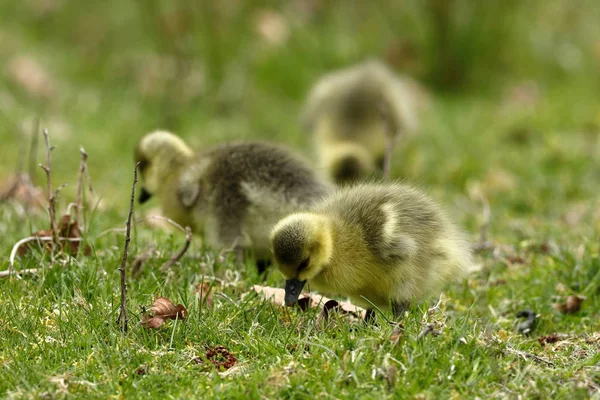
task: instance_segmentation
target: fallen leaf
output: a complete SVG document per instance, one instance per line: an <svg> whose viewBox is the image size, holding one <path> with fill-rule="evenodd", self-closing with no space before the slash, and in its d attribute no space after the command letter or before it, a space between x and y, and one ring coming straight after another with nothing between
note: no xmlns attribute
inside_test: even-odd
<svg viewBox="0 0 600 400"><path fill-rule="evenodd" d="M584 300L586 300L585 296L576 295L572 295L567 297L566 303L554 303L553 305L554 309L562 313L569 314L575 313L580 311L581 305Z"/></svg>
<svg viewBox="0 0 600 400"><path fill-rule="evenodd" d="M187 309L182 304L174 305L168 298L162 297L158 297L150 308L149 313L144 310L141 324L147 328L158 328L164 323L166 319L174 319L183 320L187 317L188 313Z"/></svg>
<svg viewBox="0 0 600 400"><path fill-rule="evenodd" d="M145 375L148 373L148 369L146 364L141 364L134 372L135 375Z"/></svg>
<svg viewBox="0 0 600 400"><path fill-rule="evenodd" d="M524 310L517 313L516 316L518 318L525 318L526 320L520 323L517 327L518 332L527 335L531 333L535 328L536 324L536 315L533 311L529 310Z"/></svg>
<svg viewBox="0 0 600 400"><path fill-rule="evenodd" d="M555 343L564 339L555 333L552 334L547 336L543 336L538 338L538 342L542 347L546 345L547 344Z"/></svg>
<svg viewBox="0 0 600 400"><path fill-rule="evenodd" d="M237 362L237 358L224 346L216 346L208 349L204 357L196 357L192 360L199 364L203 364L207 361L212 364L220 370L227 370L234 366Z"/></svg>
<svg viewBox="0 0 600 400"><path fill-rule="evenodd" d="M58 222L59 250L64 251L66 246L69 250L71 255L75 256L78 254L80 245L82 241L82 234L77 221L71 222L71 216L67 214L62 216ZM32 233L31 237L53 237L52 230L43 230ZM18 254L22 256L29 252L31 249L30 243L27 243L19 247ZM89 256L91 253L91 247L86 245L83 252L84 256ZM50 242L44 242L46 248L50 249Z"/></svg>

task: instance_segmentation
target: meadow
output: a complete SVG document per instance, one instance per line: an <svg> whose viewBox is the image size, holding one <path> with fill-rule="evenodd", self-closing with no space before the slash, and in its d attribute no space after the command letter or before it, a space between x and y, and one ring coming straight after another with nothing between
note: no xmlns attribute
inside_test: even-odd
<svg viewBox="0 0 600 400"><path fill-rule="evenodd" d="M457 0L347 2L287 1L118 2L12 1L0 1L0 57L4 60L0 77L0 184L6 184L19 169L32 172L33 182L45 193L46 177L36 163L46 163L41 128L47 128L52 145L52 179L55 188L66 182L56 203L59 217L76 197L80 145L86 150L94 194L87 190L83 237L92 254L61 258L53 264L47 253L36 250L16 259L15 270L38 268L38 273L0 277L0 397L5 398L374 398L600 398L600 74L600 8L595 1L493 1L477 3ZM185 234L148 222L133 222L127 269L142 252L149 255L136 275L128 277L129 330L123 334L116 323L120 298L120 265L133 176L133 147L142 135L157 128L170 129L198 149L226 140L258 138L284 143L313 158L310 138L302 130L298 118L309 87L322 74L371 57L382 58L396 70L419 79L426 91L428 106L422 111L420 133L403 141L394 152L393 177L419 185L443 203L476 244L483 224L489 245L475 254L477 272L447 286L442 297L412 307L400 330L386 321L392 316L378 312L378 325L368 326L335 313L325 327L319 321L319 310L284 309L251 293L253 284L283 287L283 277L273 268L262 281L251 262L240 271L221 249L207 249L196 236L184 257L165 273L160 266L184 245ZM50 226L46 208L9 199L0 203L0 269L8 270L11 250L17 241ZM167 321L155 330L142 326L142 306L150 306L159 295L187 307L187 318ZM533 310L538 324L527 335L518 331L517 312ZM31 168L27 153L36 119L40 120L38 155ZM209 297L196 293L202 282L216 282ZM135 208L134 221L150 213L153 203ZM562 307L571 295L584 299L576 309Z"/></svg>

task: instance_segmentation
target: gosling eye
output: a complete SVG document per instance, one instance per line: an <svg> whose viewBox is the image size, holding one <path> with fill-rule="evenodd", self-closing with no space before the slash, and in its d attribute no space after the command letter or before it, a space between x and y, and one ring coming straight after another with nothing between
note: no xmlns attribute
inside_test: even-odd
<svg viewBox="0 0 600 400"><path fill-rule="evenodd" d="M310 259L310 257L308 257L300 263L297 268L298 273L299 272L304 270L308 267Z"/></svg>

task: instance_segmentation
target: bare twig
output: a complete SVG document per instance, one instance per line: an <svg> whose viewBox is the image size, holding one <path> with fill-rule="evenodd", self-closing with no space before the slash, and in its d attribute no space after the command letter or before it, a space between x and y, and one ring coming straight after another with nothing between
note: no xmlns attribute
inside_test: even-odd
<svg viewBox="0 0 600 400"><path fill-rule="evenodd" d="M44 137L46 146L47 163L45 166L40 163L40 167L45 171L47 179L48 210L49 214L50 222L50 227L52 234L53 239L51 246L52 258L52 262L54 262L54 254L55 248L58 244L58 237L59 235L56 223L55 212L55 194L52 189L51 172L51 152L54 148L50 146L49 139L48 130L44 128L43 133Z"/></svg>
<svg viewBox="0 0 600 400"><path fill-rule="evenodd" d="M137 277L141 271L143 265L146 261L156 250L156 246L152 245L141 253L136 256L132 263L131 268L131 277Z"/></svg>
<svg viewBox="0 0 600 400"><path fill-rule="evenodd" d="M150 215L136 220L137 223L143 222L147 220L151 220L155 219L159 220L164 221L180 230L181 232L186 233L186 229L182 226L170 218L159 215Z"/></svg>
<svg viewBox="0 0 600 400"><path fill-rule="evenodd" d="M192 238L192 232L190 227L186 226L185 230L186 238L184 245L180 251L175 254L167 261L161 266L161 272L165 272L177 262L185 253L188 249L190 245Z"/></svg>
<svg viewBox="0 0 600 400"><path fill-rule="evenodd" d="M2 271L0 271L0 278L4 278L14 274L15 275L33 274L37 273L43 269L40 268L34 268L30 269L24 269L17 272L10 269Z"/></svg>
<svg viewBox="0 0 600 400"><path fill-rule="evenodd" d="M35 241L40 242L53 242L53 236L31 236L22 239L17 242L13 247L10 254L9 261L9 269L5 271L0 271L0 276L5 276L1 274L10 274L10 270L14 270L14 265L17 253L20 247L25 244L29 242ZM82 240L81 238L77 238L59 237L59 241L74 242L81 242Z"/></svg>
<svg viewBox="0 0 600 400"><path fill-rule="evenodd" d="M534 354L519 350L512 348L507 346L507 347L502 350L503 354L509 353L517 355L525 359L531 359L538 363L544 364L549 367L553 367L556 365L551 361L547 360L541 357Z"/></svg>
<svg viewBox="0 0 600 400"><path fill-rule="evenodd" d="M83 199L82 201L84 183L83 185L84 174L87 169L87 160L88 156L83 147L80 147L81 161L78 179L77 195L76 204L76 220L80 227L83 229L84 226L82 217Z"/></svg>
<svg viewBox="0 0 600 400"><path fill-rule="evenodd" d="M127 288L126 277L126 267L128 252L128 248L130 240L131 222L134 211L135 195L135 190L138 179L137 173L139 165L139 161L135 166L134 171L134 176L131 195L129 212L126 224L126 235L123 255L119 269L121 280L121 294L120 311L117 322L123 332L127 332L127 326L128 318L127 320L126 297Z"/></svg>

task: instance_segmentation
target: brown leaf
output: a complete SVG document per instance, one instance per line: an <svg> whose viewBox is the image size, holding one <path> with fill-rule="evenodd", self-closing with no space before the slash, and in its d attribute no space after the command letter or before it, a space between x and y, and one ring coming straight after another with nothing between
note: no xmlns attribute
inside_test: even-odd
<svg viewBox="0 0 600 400"><path fill-rule="evenodd" d="M226 370L231 368L237 363L237 359L226 347L222 346L216 346L208 349L204 357L197 357L192 360L199 364L203 364L207 361L214 365L217 369L222 370Z"/></svg>
<svg viewBox="0 0 600 400"><path fill-rule="evenodd" d="M555 343L564 339L560 337L555 333L552 334L547 336L543 336L538 338L538 342L542 347L546 345L547 344Z"/></svg>
<svg viewBox="0 0 600 400"><path fill-rule="evenodd" d="M157 328L161 326L166 319L173 319L184 320L188 314L187 309L181 304L175 305L168 299L164 297L158 297L150 308L148 312L144 311L141 323L145 328Z"/></svg>
<svg viewBox="0 0 600 400"><path fill-rule="evenodd" d="M59 251L64 251L67 247L71 255L76 256L78 252L82 240L72 241L66 239L81 239L82 235L77 221L71 222L71 216L67 214L63 215L58 223ZM42 230L32 233L31 236L38 237L53 237L52 230ZM29 252L31 249L29 242L21 246L18 250L18 254L22 256ZM88 257L91 253L91 247L86 244L83 254ZM44 242L45 248L50 249L50 242Z"/></svg>
<svg viewBox="0 0 600 400"><path fill-rule="evenodd" d="M573 295L568 297L565 303L554 303L553 305L554 309L562 313L569 314L575 313L579 311L582 303L586 298L585 296Z"/></svg>
<svg viewBox="0 0 600 400"><path fill-rule="evenodd" d="M148 373L148 369L146 364L141 364L134 372L135 375L145 375Z"/></svg>

